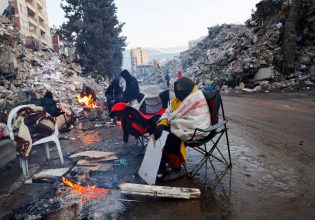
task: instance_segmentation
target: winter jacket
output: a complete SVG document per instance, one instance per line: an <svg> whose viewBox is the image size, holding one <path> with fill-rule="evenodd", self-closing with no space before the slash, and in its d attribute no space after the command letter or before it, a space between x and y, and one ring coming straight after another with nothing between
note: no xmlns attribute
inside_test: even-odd
<svg viewBox="0 0 315 220"><path fill-rule="evenodd" d="M133 76L126 70L123 70L120 75L121 75L121 77L125 79L126 83L126 87L122 95L122 102L126 102L124 103L130 102L133 100L137 99L138 95L139 95L140 91L137 79Z"/></svg>

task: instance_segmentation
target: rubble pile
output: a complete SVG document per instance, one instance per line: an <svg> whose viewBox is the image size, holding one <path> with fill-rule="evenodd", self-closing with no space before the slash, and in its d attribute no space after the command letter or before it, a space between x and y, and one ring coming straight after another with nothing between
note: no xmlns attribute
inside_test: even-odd
<svg viewBox="0 0 315 220"><path fill-rule="evenodd" d="M227 92L244 90L248 92L276 90L285 91L292 91L298 89L309 89L314 88L315 75L315 3L312 1L303 0L301 4L297 35L296 67L293 73L287 76L281 74L283 61L282 46L285 21L290 7L284 1L266 0L257 4L257 10L248 21L244 25L226 24L208 28L208 36L194 47L181 53L180 57L180 61L184 70L184 75L202 83L216 85ZM176 74L179 65L177 63L171 68L172 63L168 63L168 68L172 74Z"/></svg>
<svg viewBox="0 0 315 220"><path fill-rule="evenodd" d="M168 73L170 77L170 79L175 79L177 76L177 72L182 69L182 64L180 60L178 59L174 59L164 64L166 65L159 67L161 68L155 68L152 74L148 77L147 76L146 80L143 82L148 85L165 84L165 77L166 73Z"/></svg>
<svg viewBox="0 0 315 220"><path fill-rule="evenodd" d="M89 77L80 77L83 73L79 64L69 62L65 56L56 54L47 49L36 51L31 50L24 47L21 42L19 34L7 20L0 17L0 92L0 106L2 110L9 109L13 106L31 99L41 98L47 89L53 93L55 99L70 105L79 105L75 98L81 90L83 83L94 89L98 98L102 99L104 96L104 91L105 83L102 79L100 83L96 83L95 80Z"/></svg>

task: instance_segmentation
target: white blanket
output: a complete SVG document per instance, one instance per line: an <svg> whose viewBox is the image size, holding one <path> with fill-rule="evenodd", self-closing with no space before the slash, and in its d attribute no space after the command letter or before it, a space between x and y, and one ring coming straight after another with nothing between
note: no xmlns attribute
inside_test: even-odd
<svg viewBox="0 0 315 220"><path fill-rule="evenodd" d="M165 119L169 120L171 132L179 138L184 142L191 139L196 128L207 129L210 125L210 114L208 105L202 91L199 90L187 96L176 110L172 112L171 105L167 108L165 113L161 117L161 119ZM207 136L210 133L197 132L195 139L201 139Z"/></svg>

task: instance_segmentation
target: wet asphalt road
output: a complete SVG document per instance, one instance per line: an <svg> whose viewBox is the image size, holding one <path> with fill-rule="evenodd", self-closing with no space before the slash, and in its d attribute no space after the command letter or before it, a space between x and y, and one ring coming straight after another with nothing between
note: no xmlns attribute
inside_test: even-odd
<svg viewBox="0 0 315 220"><path fill-rule="evenodd" d="M107 198L113 206L102 204L102 213L120 212L120 219L170 219L174 220L197 219L315 219L315 94L298 93L300 94L265 94L237 96L222 96L228 123L233 168L226 170L222 163L214 162L201 169L200 174L191 180L186 178L170 183L157 183L163 185L199 188L202 193L201 199L185 200L164 199L124 196L124 198L138 201L116 205L117 201L111 197ZM100 150L117 152L118 157L128 159L128 166L116 167L107 175L103 175L101 180L108 184L109 180L115 179L119 182L140 182L139 178L135 175L141 163L141 154L143 150L131 142L128 146L122 145L121 131L118 127L103 129L89 129L84 132L75 130L65 135L76 137L74 141L67 140L62 142L64 156L82 150ZM12 168L1 172L0 176L3 180L0 186L2 196L8 192L7 188L12 188L17 181L13 179L22 174L16 162ZM1 212L12 210L20 204L27 204L23 199L27 196L17 189L16 197L0 196ZM188 157L187 164L190 171L200 158L199 154L188 148L187 153ZM34 152L30 166L31 170L37 169L43 162L39 152ZM52 157L57 159L44 164L44 168L52 168L60 166L55 148L52 148ZM150 96L157 95L161 88L148 86L140 89ZM224 138L220 145L223 153L226 153L226 143ZM35 163L38 159L41 163Z"/></svg>
<svg viewBox="0 0 315 220"><path fill-rule="evenodd" d="M263 94L250 97L224 97L224 102L230 125L233 164L231 185L231 217L237 219L314 219L315 197L315 102L315 95L295 94Z"/></svg>
<svg viewBox="0 0 315 220"><path fill-rule="evenodd" d="M200 174L193 180L184 179L171 184L175 186L196 187L201 189L203 194L201 200L180 201L160 200L136 205L136 209L132 209L128 219L315 219L315 94L260 94L248 96L223 96L223 101L228 122L233 168L224 172L224 167L219 163L213 163L214 169L210 166L201 170ZM188 167L191 168L200 157L195 152L188 149ZM225 143L223 139L222 146L224 151Z"/></svg>

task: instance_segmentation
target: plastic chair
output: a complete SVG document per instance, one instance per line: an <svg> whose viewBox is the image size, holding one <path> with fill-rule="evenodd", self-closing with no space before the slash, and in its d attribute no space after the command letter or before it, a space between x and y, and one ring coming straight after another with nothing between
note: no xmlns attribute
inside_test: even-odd
<svg viewBox="0 0 315 220"><path fill-rule="evenodd" d="M228 137L227 120L226 120L222 101L219 90L214 90L212 91L203 91L205 97L210 111L211 124L208 128L204 129L196 128L194 132L193 137L185 142L185 146L197 151L202 154L202 159L191 173L188 173L185 161L183 163L184 167L189 177L194 177L208 160L211 162L211 158L215 159L220 162L224 163L228 169L232 167L229 141ZM226 138L227 152L225 155L222 152L222 146L219 145L221 139L224 134ZM194 139L197 132L202 132L209 133L205 138L198 140ZM223 120L219 121L219 111L221 108L222 118ZM218 155L214 155L214 151L218 153ZM211 142L211 147L206 145L210 145Z"/></svg>
<svg viewBox="0 0 315 220"><path fill-rule="evenodd" d="M56 122L55 124L55 129L53 134L49 136L43 138L37 141L32 143L33 146L41 144L44 144L46 152L47 159L50 159L49 144L47 143L51 142L55 142L58 152L60 158L61 164L64 164L64 160L63 155L61 149L61 147L58 136L59 132L58 131L58 126ZM10 138L13 142L14 141L14 137L12 125L13 121L16 119L17 113L19 110L25 107L30 107L30 105L22 105L17 107L16 107L10 111L7 122L7 124L10 134ZM20 166L23 171L24 176L29 176L28 163L28 159L19 157Z"/></svg>

